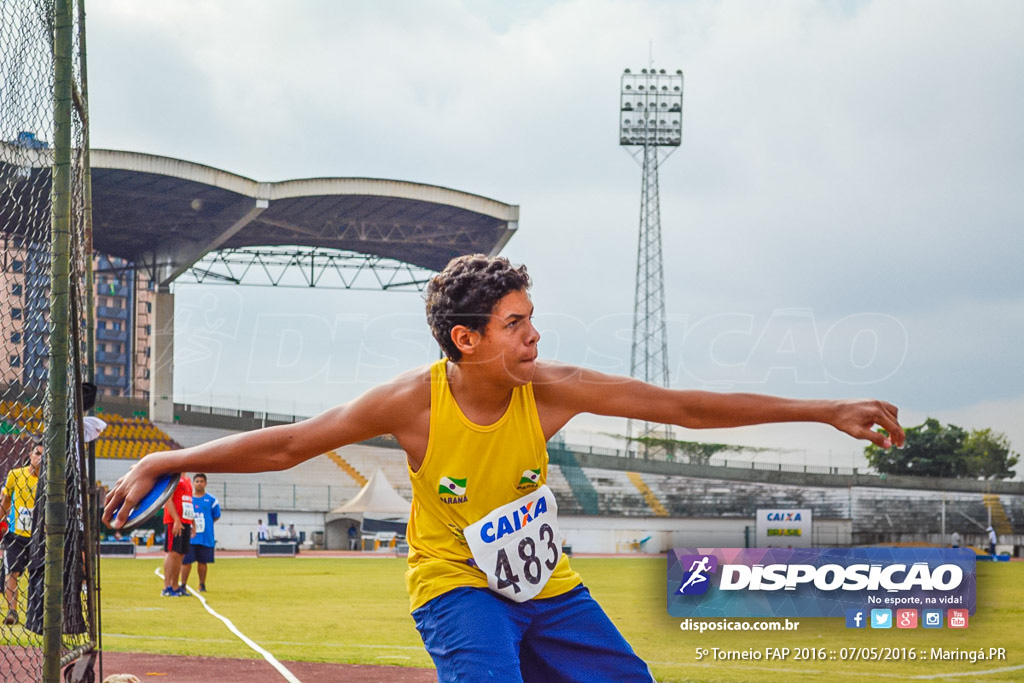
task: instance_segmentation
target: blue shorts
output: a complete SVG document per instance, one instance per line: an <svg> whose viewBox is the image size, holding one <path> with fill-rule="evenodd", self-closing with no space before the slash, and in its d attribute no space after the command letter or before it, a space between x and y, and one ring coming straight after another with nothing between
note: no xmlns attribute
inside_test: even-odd
<svg viewBox="0 0 1024 683"><path fill-rule="evenodd" d="M192 543L189 550L183 557L182 562L183 565L191 564L195 562L202 564L209 564L214 563L214 548L210 546L205 546L199 545Z"/></svg>
<svg viewBox="0 0 1024 683"><path fill-rule="evenodd" d="M561 596L518 603L506 599L484 588L457 588L433 599L412 613L417 628L436 666L439 683L470 682L489 680L508 682L588 681L649 682L654 680L647 665L635 653L585 587L579 586Z"/></svg>

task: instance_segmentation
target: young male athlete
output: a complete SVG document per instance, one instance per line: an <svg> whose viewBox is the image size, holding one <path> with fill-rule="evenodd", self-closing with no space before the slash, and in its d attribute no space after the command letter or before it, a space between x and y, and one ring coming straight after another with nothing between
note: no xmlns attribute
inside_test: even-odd
<svg viewBox="0 0 1024 683"><path fill-rule="evenodd" d="M183 559L190 549L194 512L192 504L193 485L186 475L182 473L174 493L164 506L164 521L166 532L164 570L164 579L165 585L161 595L165 597L180 597L187 596L186 588L178 584Z"/></svg>
<svg viewBox="0 0 1024 683"><path fill-rule="evenodd" d="M414 494L407 534L410 551L406 577L415 623L437 668L439 681L514 680L539 681L574 680L651 681L651 674L590 595L561 552L554 497L546 485L548 462L545 443L574 416L584 412L700 428L715 428L788 421L819 421L887 448L904 440L895 406L879 401L803 401L756 395L671 390L582 368L540 361L527 272L503 259L477 255L457 258L431 280L426 294L428 322L447 359L407 372L347 403L304 422L230 436L200 446L148 455L119 480L106 501L104 520L116 528L162 473L175 471L252 472L284 469L336 448L390 432L406 452ZM878 424L891 436L873 431Z"/></svg>
<svg viewBox="0 0 1024 683"><path fill-rule="evenodd" d="M189 551L183 556L181 570L180 591L185 593L193 562L198 565L199 592L204 592L209 565L215 562L215 544L214 523L221 517L221 510L218 499L206 492L207 478L204 473L196 473L192 479L193 486L192 503L194 517L192 527L192 535Z"/></svg>
<svg viewBox="0 0 1024 683"><path fill-rule="evenodd" d="M7 532L4 538L5 551L4 556L5 581L4 590L8 611L3 624L12 625L19 621L18 604L18 584L20 576L28 566L33 525L32 520L43 453L43 444L35 444L32 448L27 466L12 469L8 474L0 496L0 517L7 519Z"/></svg>

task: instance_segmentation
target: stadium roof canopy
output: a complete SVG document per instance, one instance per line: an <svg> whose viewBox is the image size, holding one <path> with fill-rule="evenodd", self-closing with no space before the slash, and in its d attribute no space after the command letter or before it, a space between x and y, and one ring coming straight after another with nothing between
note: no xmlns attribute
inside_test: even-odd
<svg viewBox="0 0 1024 683"><path fill-rule="evenodd" d="M149 266L159 284L168 284L207 254L216 250L290 245L349 251L392 259L432 270L441 270L452 257L469 253L498 254L517 228L519 207L443 187L393 180L361 178L322 178L261 182L207 166L172 158L131 152L95 149L91 150L94 239L95 250ZM35 173L50 166L49 150L21 150L24 160Z"/></svg>

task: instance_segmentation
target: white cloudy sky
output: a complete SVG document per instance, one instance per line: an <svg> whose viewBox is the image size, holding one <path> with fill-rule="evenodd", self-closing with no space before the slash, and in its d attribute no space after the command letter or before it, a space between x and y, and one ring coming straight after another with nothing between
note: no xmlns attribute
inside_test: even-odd
<svg viewBox="0 0 1024 683"><path fill-rule="evenodd" d="M512 2L457 0L386 2L101 0L88 5L92 145L183 158L263 181L322 176L391 178L446 186L521 206L520 228L503 253L531 268L544 356L628 373L641 169L617 144L619 78L624 67L656 66L686 72L683 145L660 169L671 385L812 397L878 396L897 402L908 425L930 415L968 427L995 427L1024 451L1024 301L1022 181L1024 177L1024 4L1017 2L714 2L585 0ZM434 359L417 295L179 286L176 400L309 413L346 399L403 368ZM821 426L773 427L718 433L682 433L683 437L790 448L783 460L856 464L861 446ZM621 431L624 424L579 420L569 437L586 441L587 430Z"/></svg>

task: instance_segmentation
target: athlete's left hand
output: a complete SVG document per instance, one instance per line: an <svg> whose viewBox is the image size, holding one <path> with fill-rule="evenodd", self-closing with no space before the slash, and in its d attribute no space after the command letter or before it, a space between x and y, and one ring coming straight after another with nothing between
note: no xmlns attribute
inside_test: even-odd
<svg viewBox="0 0 1024 683"><path fill-rule="evenodd" d="M898 409L895 405L879 400L850 400L835 402L833 415L829 422L838 429L856 438L868 440L881 448L902 447L905 442L905 433L898 420ZM885 431L876 430L876 426Z"/></svg>

